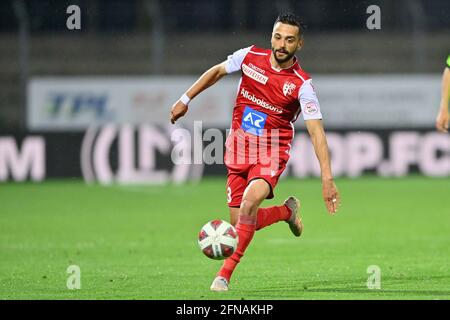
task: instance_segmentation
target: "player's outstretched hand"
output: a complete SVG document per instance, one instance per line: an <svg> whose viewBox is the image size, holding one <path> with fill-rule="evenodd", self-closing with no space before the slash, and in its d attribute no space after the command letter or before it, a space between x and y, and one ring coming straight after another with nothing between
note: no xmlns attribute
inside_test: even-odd
<svg viewBox="0 0 450 320"><path fill-rule="evenodd" d="M446 109L447 106L444 107L446 108L441 108L437 117L436 122L436 129L440 132L446 133L448 132L449 124L449 114L448 109Z"/></svg>
<svg viewBox="0 0 450 320"><path fill-rule="evenodd" d="M188 106L184 104L180 101L177 101L172 107L170 113L170 120L173 125L179 118L180 118L185 115L188 110Z"/></svg>
<svg viewBox="0 0 450 320"><path fill-rule="evenodd" d="M335 184L333 180L323 180L322 182L323 196L326 207L329 213L332 215L336 214L338 208L341 204L339 193Z"/></svg>

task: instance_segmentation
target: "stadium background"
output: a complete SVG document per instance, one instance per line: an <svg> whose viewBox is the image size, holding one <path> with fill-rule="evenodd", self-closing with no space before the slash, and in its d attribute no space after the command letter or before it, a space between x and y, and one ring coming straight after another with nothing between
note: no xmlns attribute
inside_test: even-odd
<svg viewBox="0 0 450 320"><path fill-rule="evenodd" d="M303 200L307 232L299 245L288 237L281 223L261 232L248 256L249 262L238 271L236 289L227 298L311 299L450 298L449 215L450 136L434 132L434 121L439 105L441 76L449 50L450 4L445 0L371 1L218 1L141 0L41 1L9 0L0 2L0 269L0 298L93 298L216 299L205 290L218 265L201 257L194 238L201 225L212 218L227 219L224 166L217 164L174 165L169 158L174 145L168 120L169 107L201 73L237 49L253 44L268 48L273 21L281 10L298 13L308 26L304 49L298 54L302 67L312 74L322 106L335 175L343 197L342 213L330 221L321 202L318 166L300 118L297 122L293 154L273 204L294 192ZM238 77L232 75L195 99L180 126L195 132L194 121L202 120L202 131L218 127L224 133L229 123ZM66 268L74 263L82 269L83 290L68 290ZM381 291L367 290L367 267L371 265L379 265L383 274ZM81 8L81 30L67 30L67 6L75 4ZM375 4L381 8L381 30L368 30L366 7ZM182 274L175 268L178 264L187 270Z"/></svg>

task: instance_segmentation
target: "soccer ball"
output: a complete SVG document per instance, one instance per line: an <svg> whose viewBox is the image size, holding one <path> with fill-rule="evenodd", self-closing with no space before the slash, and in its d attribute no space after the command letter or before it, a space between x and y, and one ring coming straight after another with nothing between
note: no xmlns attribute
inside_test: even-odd
<svg viewBox="0 0 450 320"><path fill-rule="evenodd" d="M198 238L198 243L203 253L208 257L212 259L219 260L225 259L233 254L237 247L238 241L238 235L236 229L229 223L223 220L214 220L205 224L200 230Z"/></svg>

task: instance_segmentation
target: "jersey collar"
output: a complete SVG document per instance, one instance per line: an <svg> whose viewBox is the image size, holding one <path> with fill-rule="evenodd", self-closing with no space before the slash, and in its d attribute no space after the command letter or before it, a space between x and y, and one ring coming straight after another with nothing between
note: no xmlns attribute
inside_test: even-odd
<svg viewBox="0 0 450 320"><path fill-rule="evenodd" d="M271 55L269 55L268 62L272 70L278 72L290 70L296 68L298 65L298 60L296 56L294 56L294 60L292 65L288 67L284 68L279 68L279 69L272 66L270 59Z"/></svg>

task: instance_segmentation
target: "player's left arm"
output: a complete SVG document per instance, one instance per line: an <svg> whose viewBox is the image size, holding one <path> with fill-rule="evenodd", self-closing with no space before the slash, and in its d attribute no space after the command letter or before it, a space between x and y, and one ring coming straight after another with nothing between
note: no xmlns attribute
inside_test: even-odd
<svg viewBox="0 0 450 320"><path fill-rule="evenodd" d="M329 152L326 137L322 123L322 120L318 119L305 120L306 127L310 136L315 152L320 164L322 184L323 198L326 206L329 213L333 215L336 213L340 203L340 196L334 181L332 173Z"/></svg>
<svg viewBox="0 0 450 320"><path fill-rule="evenodd" d="M447 60L447 66L444 71L442 76L441 93L441 100L438 114L436 120L436 129L441 132L448 132L450 116L448 106L450 95L449 97L450 91L450 55Z"/></svg>

